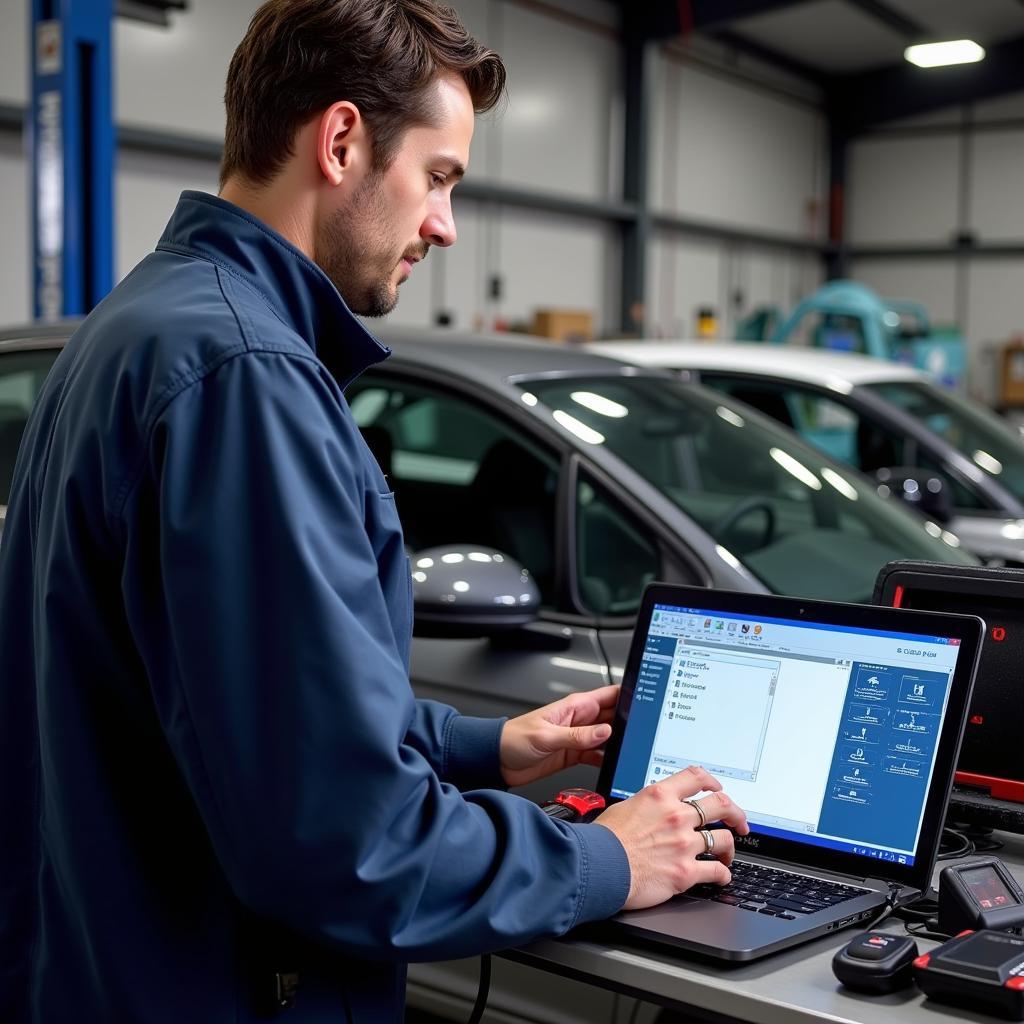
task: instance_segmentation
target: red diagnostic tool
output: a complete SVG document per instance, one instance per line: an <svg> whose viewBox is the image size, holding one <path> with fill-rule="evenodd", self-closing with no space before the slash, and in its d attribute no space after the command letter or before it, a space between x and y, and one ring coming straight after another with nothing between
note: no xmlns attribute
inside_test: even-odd
<svg viewBox="0 0 1024 1024"><path fill-rule="evenodd" d="M559 792L550 803L541 806L549 816L572 822L589 822L606 807L605 799L598 793L581 788L569 788Z"/></svg>

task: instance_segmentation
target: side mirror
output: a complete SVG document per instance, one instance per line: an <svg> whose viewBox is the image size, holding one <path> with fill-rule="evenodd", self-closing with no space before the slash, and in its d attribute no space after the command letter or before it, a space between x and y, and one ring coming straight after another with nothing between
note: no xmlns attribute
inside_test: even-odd
<svg viewBox="0 0 1024 1024"><path fill-rule="evenodd" d="M884 467L875 473L878 493L884 497L897 497L913 507L927 517L942 525L947 525L953 516L953 505L948 482L941 476L916 467Z"/></svg>
<svg viewBox="0 0 1024 1024"><path fill-rule="evenodd" d="M419 552L411 558L415 615L414 634L423 637L468 638L488 637L522 628L535 620L540 609L540 594L528 571L508 556L491 548L469 545L446 545Z"/></svg>

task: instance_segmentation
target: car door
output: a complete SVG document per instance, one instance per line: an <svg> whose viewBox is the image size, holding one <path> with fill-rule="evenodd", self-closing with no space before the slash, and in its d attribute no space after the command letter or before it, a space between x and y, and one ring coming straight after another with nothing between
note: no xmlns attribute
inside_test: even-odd
<svg viewBox="0 0 1024 1024"><path fill-rule="evenodd" d="M556 438L515 420L486 397L405 372L374 370L363 375L347 392L352 412L394 490L414 570L418 552L444 544L474 544L496 548L528 568L540 590L542 613L532 625L492 639L414 638L410 676L418 696L448 702L467 714L514 716L573 692L619 681L643 586L654 578L706 583L707 571L672 556L607 477Z"/></svg>
<svg viewBox="0 0 1024 1024"><path fill-rule="evenodd" d="M563 454L475 397L408 375L375 371L365 374L347 390L352 412L394 490L414 569L418 552L441 545L466 543L496 548L529 569L540 591L544 612L537 622L502 639L414 638L410 675L418 696L450 703L466 714L514 716L577 690L601 685L612 679L593 624L567 615L557 584L559 551L559 484Z"/></svg>

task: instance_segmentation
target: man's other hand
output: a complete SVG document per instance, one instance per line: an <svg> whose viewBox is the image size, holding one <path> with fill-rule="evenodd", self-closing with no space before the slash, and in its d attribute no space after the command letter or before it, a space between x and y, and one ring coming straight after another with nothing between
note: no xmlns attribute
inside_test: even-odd
<svg viewBox="0 0 1024 1024"><path fill-rule="evenodd" d="M619 692L619 686L610 685L593 690L571 694L553 703L506 722L500 739L500 759L503 778L509 786L521 786L547 777L563 769L579 764L600 766L603 755L603 745L611 734L610 724Z"/></svg>
<svg viewBox="0 0 1024 1024"><path fill-rule="evenodd" d="M727 884L731 879L729 868L735 851L733 831L743 836L749 832L745 814L722 790L721 783L702 768L692 766L639 791L631 798L614 804L595 819L595 823L607 827L616 835L625 849L631 870L630 892L623 909L641 909L659 904L699 883ZM701 813L685 801L702 792L708 793L698 800L707 823L720 821L729 827L712 829L714 860L697 860L708 848L701 831Z"/></svg>

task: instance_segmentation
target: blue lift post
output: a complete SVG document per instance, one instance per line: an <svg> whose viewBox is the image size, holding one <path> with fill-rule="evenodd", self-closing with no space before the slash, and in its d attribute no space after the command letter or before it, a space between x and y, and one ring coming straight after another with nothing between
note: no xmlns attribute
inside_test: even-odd
<svg viewBox="0 0 1024 1024"><path fill-rule="evenodd" d="M30 127L34 318L44 321L88 313L111 289L113 281L114 169L116 139L112 103L112 38L113 0L31 0L30 46L32 73L32 113Z"/></svg>

